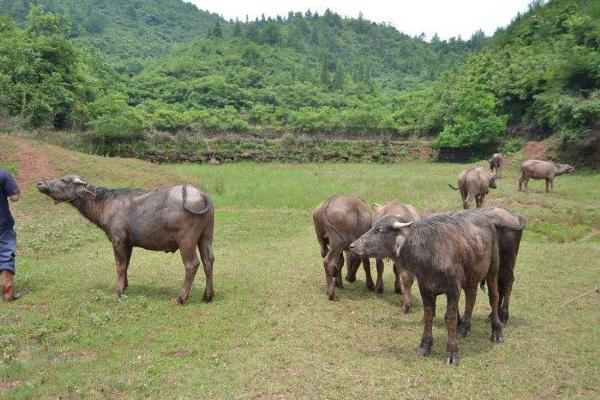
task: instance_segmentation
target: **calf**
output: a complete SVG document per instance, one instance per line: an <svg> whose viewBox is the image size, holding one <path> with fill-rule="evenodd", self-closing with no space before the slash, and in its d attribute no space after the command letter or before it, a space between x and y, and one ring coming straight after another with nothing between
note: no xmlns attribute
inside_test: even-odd
<svg viewBox="0 0 600 400"><path fill-rule="evenodd" d="M344 264L343 251L347 251L350 244L368 230L371 225L371 217L370 210L362 200L355 197L343 195L334 195L319 205L313 212L313 220L317 238L321 249L326 277L327 293L330 300L339 300L339 296L335 292L335 287L342 288L341 270ZM358 268L362 260L366 275L366 287L373 290L374 286L370 270L370 263L368 258L363 258L348 253L348 270L346 278L349 282L355 281Z"/></svg>
<svg viewBox="0 0 600 400"><path fill-rule="evenodd" d="M374 211L372 216L373 224L386 216L391 215L397 216L403 222L409 222L419 220L420 216L412 205L406 205L393 202L389 202L382 205L375 203L372 206ZM414 277L409 271L402 267L401 263L397 260L393 266L395 277L395 292L403 295L403 304L401 309L404 313L408 313L412 304L411 288L413 283ZM375 286L375 290L381 294L383 291L383 277L384 265L382 257L376 259L377 275L377 280Z"/></svg>
<svg viewBox="0 0 600 400"><path fill-rule="evenodd" d="M477 208L481 207L483 205L484 199L490 188L496 188L496 174L487 171L481 167L475 167L466 169L461 172L458 179L458 188L448 185L454 190L460 190L462 200L464 209L468 209L473 199L475 199Z"/></svg>
<svg viewBox="0 0 600 400"><path fill-rule="evenodd" d="M117 279L116 298L120 298L128 286L127 272L131 259L133 247L139 247L150 250L170 252L174 252L179 249L185 268L185 277L179 295L172 302L182 304L188 300L192 284L199 265L196 249L198 247L206 276L205 301L210 302L213 296L213 287L212 278L214 258L212 247L214 224L214 209L211 200L203 193L190 185L180 185L148 191L133 189L108 189L89 185L78 175L67 175L63 177L37 183L38 190L53 199L55 203L67 202L73 206L86 218L103 230L112 244L116 263Z"/></svg>
<svg viewBox="0 0 600 400"><path fill-rule="evenodd" d="M393 216L388 216L381 219L365 234L350 245L351 252L362 257L387 257L401 261L402 265L416 276L423 303L425 324L419 352L423 356L429 354L433 343L432 324L435 313L436 296L445 293L447 300L445 319L448 333L447 354L446 363L451 364L458 364L458 336L465 336L470 329L472 312L475 302L478 284L484 279L487 283L492 315L492 342L503 342L502 325L498 316L498 280L499 257L496 230L488 218L482 215L473 215L468 220L455 215L438 215L414 222L404 222ZM465 290L466 300L465 310L462 320L459 318L458 307L461 290Z"/></svg>
<svg viewBox="0 0 600 400"><path fill-rule="evenodd" d="M491 172L494 172L494 168L496 170L495 174L496 173L498 177L500 177L502 168L503 168L503 157L501 153L494 153L490 159L488 161L490 165L490 168Z"/></svg>

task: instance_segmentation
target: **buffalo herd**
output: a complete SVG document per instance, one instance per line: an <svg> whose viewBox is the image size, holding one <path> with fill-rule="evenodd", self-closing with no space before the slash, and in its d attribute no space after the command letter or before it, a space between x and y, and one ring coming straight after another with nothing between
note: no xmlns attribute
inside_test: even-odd
<svg viewBox="0 0 600 400"><path fill-rule="evenodd" d="M491 339L495 344L503 341L502 329L509 319L509 302L514 280L514 269L523 230L526 224L524 218L501 208L480 208L490 188L494 188L503 165L502 154L496 153L489 160L491 172L477 166L461 172L458 183L464 211L421 216L412 205L389 202L368 207L362 199L346 195L334 195L317 206L313 213L313 221L325 272L327 297L331 300L340 299L336 289L342 289L342 266L347 263L346 281L354 282L361 263L365 271L367 289L383 293L384 258L392 260L395 277L394 291L403 297L401 312L408 313L412 304L411 287L416 278L422 299L424 328L419 350L422 356L429 354L433 342L432 327L437 295L445 295L447 300L445 319L448 337L446 362L454 365L458 363L458 339L469 332L478 286L487 287L490 305ZM188 300L192 284L201 261L204 268L206 283L203 300L209 302L213 297L213 254L214 208L209 196L188 183L149 191L134 189L109 189L90 185L77 175L67 175L61 178L37 182L37 189L57 203L66 202L76 208L83 216L103 230L112 244L117 271L116 298L120 298L128 286L127 272L134 247L167 252L180 251L185 273L180 292L173 302L181 305ZM522 164L519 188L531 178L546 180L546 192L556 176L574 171L573 166L546 161L529 160ZM461 291L465 293L465 309L462 317L458 308ZM377 279L373 281L370 268L371 257L376 261ZM478 208L467 210L474 198Z"/></svg>

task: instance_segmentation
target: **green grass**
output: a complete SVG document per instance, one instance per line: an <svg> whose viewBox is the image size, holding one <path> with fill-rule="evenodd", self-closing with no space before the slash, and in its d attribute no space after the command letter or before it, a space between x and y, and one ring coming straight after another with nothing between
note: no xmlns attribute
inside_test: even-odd
<svg viewBox="0 0 600 400"><path fill-rule="evenodd" d="M518 261L510 321L505 331L506 344L494 345L488 340L489 333L487 296L480 291L475 310L472 333L459 344L461 364L457 369L444 366L446 334L443 319L445 301L440 296L434 328L435 342L431 356L422 359L415 355L421 332L422 309L417 287L413 287L414 309L408 316L400 315L401 297L393 293L392 267L387 263L384 295L377 295L365 289L363 272L356 283L345 283L339 303L326 300L323 268L312 226L311 211L319 202L336 192L355 194L370 203L395 199L412 204L423 212L457 209L460 195L448 188L464 165L423 163L384 165L362 164L248 164L155 166L138 161L85 156L46 145L39 145L51 158L56 172L77 172L93 183L114 186L129 185L149 188L171 182L188 181L209 192L216 205L215 278L216 299L210 304L201 303L204 277L199 271L189 304L175 307L168 302L177 294L184 272L178 255L134 250L126 297L119 303L111 298L116 279L110 245L102 233L65 204L55 206L31 186L24 188L24 199L14 206L18 221L19 241L17 287L23 297L18 302L0 305L0 398L35 398L353 398L597 398L599 394L600 296L590 295L561 308L560 304L599 284L600 234L600 174L557 177L554 192L545 195L542 182L531 181L529 195L516 192L516 170L510 169L488 197L488 205L496 204L524 214L529 220Z"/></svg>

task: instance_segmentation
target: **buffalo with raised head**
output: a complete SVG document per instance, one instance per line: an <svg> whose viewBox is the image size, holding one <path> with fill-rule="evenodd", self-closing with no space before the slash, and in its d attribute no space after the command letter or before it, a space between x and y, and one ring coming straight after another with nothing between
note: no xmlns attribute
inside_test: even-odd
<svg viewBox="0 0 600 400"><path fill-rule="evenodd" d="M450 188L454 190L460 190L462 200L464 209L468 209L473 199L475 199L477 208L482 207L485 197L488 193L490 188L496 188L496 174L488 171L481 167L473 167L463 170L459 175L457 188L449 184Z"/></svg>
<svg viewBox="0 0 600 400"><path fill-rule="evenodd" d="M397 202L388 202L382 205L375 203L372 206L373 209L372 220L374 224L386 216L392 215L397 217L403 222L412 222L420 219L420 216L412 205L396 203ZM393 268L395 276L395 292L403 295L403 304L401 309L404 313L408 313L412 304L411 288L414 280L413 275L405 268L403 268L399 260L393 263ZM383 291L383 280L384 264L382 258L376 258L377 278L375 286L375 290L381 294Z"/></svg>
<svg viewBox="0 0 600 400"><path fill-rule="evenodd" d="M398 217L386 216L374 224L370 230L350 245L351 252L360 257L390 258L401 262L404 267L416 276L423 303L425 323L419 353L424 356L430 352L433 343L432 326L435 310L436 296L446 294L447 306L445 318L448 335L446 363L451 364L458 364L458 337L466 335L470 328L472 312L475 302L478 285L484 278L487 282L491 309L492 342L503 342L502 327L498 314L498 281L499 255L496 229L486 216L474 214L467 218L451 215L438 215L413 222L402 222ZM459 316L458 306L461 290L465 291L466 301L465 310L462 320Z"/></svg>
<svg viewBox="0 0 600 400"><path fill-rule="evenodd" d="M371 213L366 204L360 199L352 196L342 195L334 195L318 206L313 213L313 220L317 238L320 246L326 277L327 293L330 300L338 300L339 296L335 292L335 287L342 288L341 270L344 264L343 252L348 250L349 245L369 229L371 225ZM362 260L366 275L366 286L371 290L375 289L370 270L370 264L369 259L347 254L348 262L347 281L352 282L356 280L356 273Z"/></svg>
<svg viewBox="0 0 600 400"><path fill-rule="evenodd" d="M549 188L553 188L553 183L555 176L574 172L576 167L566 164L560 164L552 161L528 160L521 165L521 177L519 181L519 191L522 191L522 186L524 183L525 191L526 193L529 179L545 179L545 191L549 193Z"/></svg>
<svg viewBox="0 0 600 400"><path fill-rule="evenodd" d="M53 199L55 203L68 202L86 218L103 230L112 244L116 263L117 277L116 298L120 298L128 286L127 270L130 263L133 248L138 247L150 250L172 252L179 250L185 267L185 277L179 295L172 302L182 304L188 299L192 284L200 263L196 251L198 246L206 277L204 300L208 302L213 298L213 268L214 258L212 247L214 224L214 207L208 196L191 185L180 185L148 191L136 189L110 189L89 185L78 175L67 175L63 177L37 183L38 190Z"/></svg>

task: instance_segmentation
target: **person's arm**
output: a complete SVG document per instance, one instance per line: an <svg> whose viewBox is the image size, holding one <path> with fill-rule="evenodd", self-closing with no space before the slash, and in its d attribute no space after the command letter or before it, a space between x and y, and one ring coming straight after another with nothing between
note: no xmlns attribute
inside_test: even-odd
<svg viewBox="0 0 600 400"><path fill-rule="evenodd" d="M5 180L4 184L5 192L11 201L15 202L19 200L20 198L20 191L14 178L8 173L6 173Z"/></svg>

